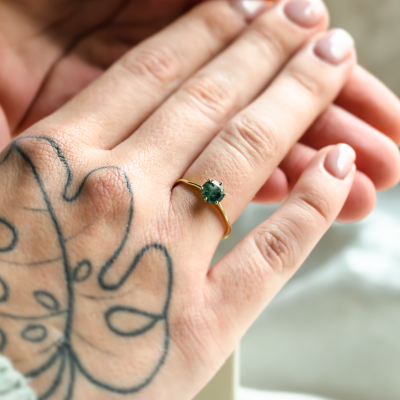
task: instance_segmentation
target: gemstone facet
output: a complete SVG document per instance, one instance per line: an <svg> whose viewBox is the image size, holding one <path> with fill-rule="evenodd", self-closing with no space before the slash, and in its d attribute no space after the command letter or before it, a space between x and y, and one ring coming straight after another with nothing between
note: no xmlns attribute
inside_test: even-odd
<svg viewBox="0 0 400 400"><path fill-rule="evenodd" d="M201 192L203 199L209 203L214 204L218 202L222 201L226 194L222 185L223 184L216 181L214 181L208 180L203 186Z"/></svg>

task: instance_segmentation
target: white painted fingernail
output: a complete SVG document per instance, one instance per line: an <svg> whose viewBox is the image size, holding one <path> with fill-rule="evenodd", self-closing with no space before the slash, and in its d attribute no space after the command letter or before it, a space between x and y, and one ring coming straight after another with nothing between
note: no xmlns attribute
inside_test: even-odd
<svg viewBox="0 0 400 400"><path fill-rule="evenodd" d="M267 2L264 0L230 0L232 7L245 17L248 20L252 20L265 10L267 9Z"/></svg>
<svg viewBox="0 0 400 400"><path fill-rule="evenodd" d="M325 168L330 174L339 179L344 179L348 175L352 168L354 164L356 158L356 154L352 147L346 144L339 144L331 150L327 156L324 164Z"/></svg>
<svg viewBox="0 0 400 400"><path fill-rule="evenodd" d="M345 61L350 55L353 50L354 46L354 41L349 33L342 29L337 29L329 32L317 42L314 52L318 57L327 62L334 65L338 65Z"/></svg>
<svg viewBox="0 0 400 400"><path fill-rule="evenodd" d="M293 22L305 28L310 28L315 26L319 24L323 17L325 12L324 8L322 4L319 0L292 0L284 6L284 11L287 17Z"/></svg>

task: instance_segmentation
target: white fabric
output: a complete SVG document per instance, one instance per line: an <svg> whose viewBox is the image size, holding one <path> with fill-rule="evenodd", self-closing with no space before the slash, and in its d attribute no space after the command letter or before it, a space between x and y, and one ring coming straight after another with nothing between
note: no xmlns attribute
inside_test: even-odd
<svg viewBox="0 0 400 400"><path fill-rule="evenodd" d="M327 400L329 399L319 397L304 395L289 393L268 392L253 390L255 389L243 388L239 388L237 398L237 400Z"/></svg>
<svg viewBox="0 0 400 400"><path fill-rule="evenodd" d="M27 381L24 376L20 373L14 370L12 365L10 361L5 357L0 355L0 400L36 400L36 396L32 389L28 385Z"/></svg>

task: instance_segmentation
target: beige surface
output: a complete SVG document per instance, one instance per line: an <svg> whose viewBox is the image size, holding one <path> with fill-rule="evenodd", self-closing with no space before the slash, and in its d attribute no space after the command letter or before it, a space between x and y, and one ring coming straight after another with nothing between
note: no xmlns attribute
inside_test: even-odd
<svg viewBox="0 0 400 400"><path fill-rule="evenodd" d="M245 388L239 388L238 395L238 400L329 400L329 399L318 397L298 394L277 392L272 392L258 391L253 389ZM221 398L218 400L226 400Z"/></svg>
<svg viewBox="0 0 400 400"><path fill-rule="evenodd" d="M212 380L194 400L236 400L237 390L239 382L239 359L237 352L229 358L221 369Z"/></svg>
<svg viewBox="0 0 400 400"><path fill-rule="evenodd" d="M360 63L382 79L390 88L400 95L400 0L328 0L326 3L331 13L332 27L342 27L348 30L355 38L359 55Z"/></svg>

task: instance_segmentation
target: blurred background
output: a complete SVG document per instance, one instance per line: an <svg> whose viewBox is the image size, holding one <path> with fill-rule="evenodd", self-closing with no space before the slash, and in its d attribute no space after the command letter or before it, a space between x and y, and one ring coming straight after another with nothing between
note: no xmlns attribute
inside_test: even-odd
<svg viewBox="0 0 400 400"><path fill-rule="evenodd" d="M243 386L260 389L314 394L334 400L400 400L400 186L390 191L380 194L376 210L367 220L351 225L336 224L329 231L297 274L259 318L244 338L241 345L241 382ZM396 94L400 96L400 0L327 0L333 27L342 27L348 30L356 40L360 63L386 83ZM237 243L241 237L269 216L277 207L251 205L235 225L233 236L221 244L216 257L220 257Z"/></svg>

